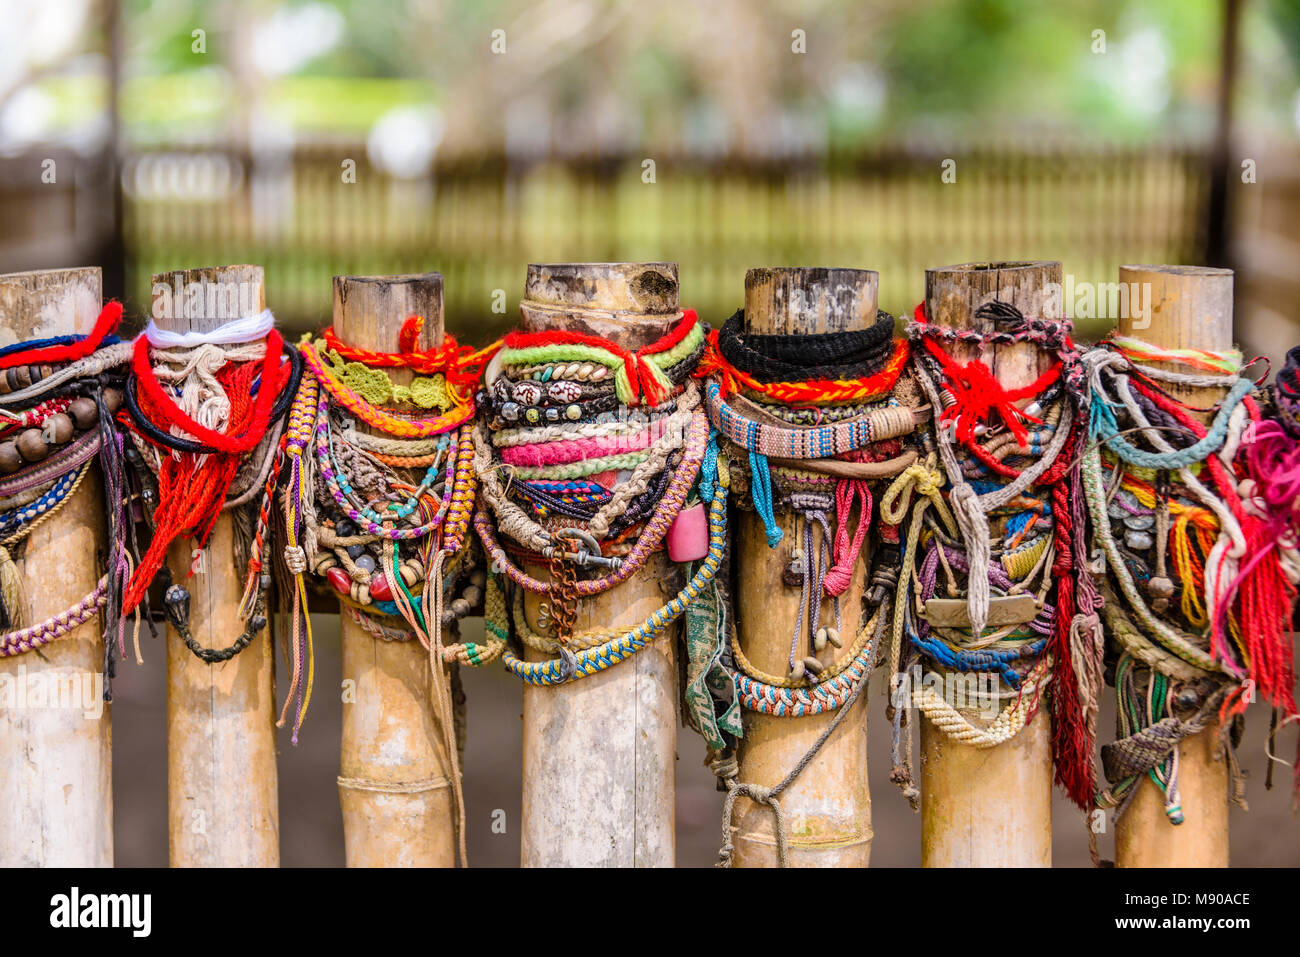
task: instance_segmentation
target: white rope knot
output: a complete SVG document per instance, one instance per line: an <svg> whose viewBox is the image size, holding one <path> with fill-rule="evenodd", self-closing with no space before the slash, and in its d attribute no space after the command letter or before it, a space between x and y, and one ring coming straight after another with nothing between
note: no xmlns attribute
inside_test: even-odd
<svg viewBox="0 0 1300 957"><path fill-rule="evenodd" d="M305 550L300 546L287 546L284 550L284 557L285 563L291 573L295 575L299 575L304 574L307 570L307 559Z"/></svg>

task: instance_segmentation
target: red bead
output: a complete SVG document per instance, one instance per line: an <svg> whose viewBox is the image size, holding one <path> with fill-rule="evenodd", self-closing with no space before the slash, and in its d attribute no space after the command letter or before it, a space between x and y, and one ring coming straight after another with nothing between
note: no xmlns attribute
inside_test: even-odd
<svg viewBox="0 0 1300 957"><path fill-rule="evenodd" d="M340 567L336 566L329 569L326 576L329 583L336 591L343 595L350 595L351 589L351 579L345 570Z"/></svg>
<svg viewBox="0 0 1300 957"><path fill-rule="evenodd" d="M385 575L377 574L373 574L370 581L369 590L370 597L374 600L381 601L391 601L393 597L391 588Z"/></svg>

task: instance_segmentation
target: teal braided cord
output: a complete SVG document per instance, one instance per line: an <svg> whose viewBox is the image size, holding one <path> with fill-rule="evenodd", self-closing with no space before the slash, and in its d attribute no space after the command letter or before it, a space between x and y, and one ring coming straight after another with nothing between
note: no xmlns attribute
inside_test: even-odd
<svg viewBox="0 0 1300 957"><path fill-rule="evenodd" d="M766 538L769 548L773 548L783 539L783 532L777 525L775 519L772 486L767 456L751 449L748 454L751 471L751 495L755 510L764 524Z"/></svg>
<svg viewBox="0 0 1300 957"><path fill-rule="evenodd" d="M1085 497L1095 530L1095 538L1100 541L1108 563L1130 607L1148 632L1154 635L1166 649L1185 661L1207 672L1220 672L1224 669L1208 652L1195 646L1185 636L1153 615L1140 595L1115 542L1106 505L1099 447L1093 445L1085 453L1081 463Z"/></svg>
<svg viewBox="0 0 1300 957"><path fill-rule="evenodd" d="M502 659L507 669L527 683L539 685L553 685L598 673L626 659L652 642L684 612L689 603L698 599L713 580L722 560L726 537L726 489L717 484L709 515L709 551L693 577L673 599L650 615L647 620L622 636L576 654L541 662L522 661L507 647Z"/></svg>
<svg viewBox="0 0 1300 957"><path fill-rule="evenodd" d="M1205 437L1187 448L1164 453L1152 453L1134 446L1121 436L1113 412L1106 400L1094 396L1090 426L1093 435L1128 464L1158 470L1175 470L1199 463L1222 446L1226 439L1230 416L1237 406L1254 389L1254 383L1247 377L1236 382L1223 401Z"/></svg>

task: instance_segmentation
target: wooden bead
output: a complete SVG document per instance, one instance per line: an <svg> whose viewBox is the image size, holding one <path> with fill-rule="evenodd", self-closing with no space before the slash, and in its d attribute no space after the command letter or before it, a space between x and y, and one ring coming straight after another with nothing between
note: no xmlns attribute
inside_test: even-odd
<svg viewBox="0 0 1300 957"><path fill-rule="evenodd" d="M71 440L75 431L72 418L65 413L57 413L48 417L43 424L41 432L45 442L50 445L61 445Z"/></svg>
<svg viewBox="0 0 1300 957"><path fill-rule="evenodd" d="M124 394L120 389L110 388L105 388L102 392L102 399L109 412L115 414L121 407L124 401Z"/></svg>
<svg viewBox="0 0 1300 957"><path fill-rule="evenodd" d="M72 401L67 409L67 413L71 418L78 430L87 430L98 424L98 410L97 405L93 399L82 396Z"/></svg>
<svg viewBox="0 0 1300 957"><path fill-rule="evenodd" d="M17 448L22 457L28 462L36 462L45 458L49 452L49 447L46 443L40 429L32 428L26 430L19 435L16 442Z"/></svg>
<svg viewBox="0 0 1300 957"><path fill-rule="evenodd" d="M0 443L0 473L10 474L19 470L25 464L13 440Z"/></svg>
<svg viewBox="0 0 1300 957"><path fill-rule="evenodd" d="M31 370L26 366L18 366L13 368L14 378L17 384L17 388L24 388L28 387L32 384L31 377Z"/></svg>

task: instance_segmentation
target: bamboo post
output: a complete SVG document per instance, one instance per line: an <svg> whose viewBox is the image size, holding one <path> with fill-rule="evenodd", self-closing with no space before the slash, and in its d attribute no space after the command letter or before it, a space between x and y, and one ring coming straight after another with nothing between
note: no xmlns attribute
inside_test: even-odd
<svg viewBox="0 0 1300 957"><path fill-rule="evenodd" d="M1120 867L1227 867L1229 863L1229 820L1227 764L1219 754L1216 730L1208 729L1179 743L1179 788L1185 821L1175 827L1164 812L1163 794L1145 774L1137 792L1115 826L1116 864ZM1142 299L1150 307L1139 315L1150 320L1149 328L1136 323L1133 308L1119 318L1119 332L1167 349L1193 348L1222 351L1233 347L1233 273L1231 269L1172 265L1121 265L1118 278L1132 291L1141 291ZM1177 399L1205 409L1222 400L1223 389L1165 386Z"/></svg>
<svg viewBox="0 0 1300 957"><path fill-rule="evenodd" d="M0 711L0 867L112 867L113 861L111 766L111 705L102 701L105 648L98 616L39 651L0 660L0 679L11 695ZM95 588L105 547L104 511L98 470L93 467L76 492L67 498L59 514L32 531L16 560L24 587L23 610L27 622L42 622L79 601ZM0 344L91 331L101 307L101 274L98 267L21 273L0 276ZM76 695L77 707L23 707L18 700L19 685L29 688L36 682L52 697L56 685Z"/></svg>
<svg viewBox="0 0 1300 957"><path fill-rule="evenodd" d="M788 861L794 867L866 867L872 840L870 796L867 775L868 696L864 693L799 777L781 794L780 801L788 823ZM749 269L745 281L744 328L754 334L813 334L857 330L871 325L877 316L878 273L869 270L804 268ZM735 613L740 646L754 666L769 673L784 673L788 666L790 624L799 619L800 593L784 584L782 576L792 545L767 546L762 520L752 512L735 511L736 584ZM790 718L745 712L745 734L738 747L739 781L771 788L780 782L807 752L837 713ZM777 843L772 810L743 797L737 801L733 867L777 867ZM860 627L867 558L864 547L850 588L840 598L843 632L839 661L852 654L853 637ZM795 516L788 513L776 516L788 544L796 541ZM826 600L820 620L832 622L830 603Z"/></svg>
<svg viewBox="0 0 1300 957"><path fill-rule="evenodd" d="M167 703L169 855L171 866L278 867L279 847L273 650L269 629L259 633L248 647L227 663L209 664L195 657L168 625L167 642ZM258 266L238 265L176 271L153 275L154 321L163 330L208 332L250 311L253 315L265 308L263 269ZM245 630L236 610L243 590L242 569L235 567L232 518L224 514L217 522L207 546L203 570L186 579L193 560L193 542L180 537L169 549L168 565L175 582L184 584L191 596L190 619L195 639L208 648L224 647ZM171 302L171 308L159 308L159 299Z"/></svg>
<svg viewBox="0 0 1300 957"><path fill-rule="evenodd" d="M926 867L1050 867L1052 774L1050 718L1045 705L1013 739L994 748L978 749L950 740L927 720L921 720L922 865ZM989 332L993 324L975 317L976 309L993 300L1011 303L1027 317L1062 318L1062 270L1059 262L970 263L926 271L926 311L932 323ZM1051 359L1029 342L990 347L981 356L979 348L954 344L950 349L959 362L981 357L1005 387L1014 389L1031 383L1051 365ZM989 723L976 709L962 712L976 727Z"/></svg>
<svg viewBox="0 0 1300 957"><path fill-rule="evenodd" d="M521 860L525 867L672 867L675 861L675 751L679 693L675 636L665 635L629 659L594 676L553 687L523 687L523 802ZM672 263L529 265L521 314L525 331L563 329L601 336L633 351L662 337L680 320L677 265ZM668 599L660 583L672 577L666 556L658 551L636 575L602 595L579 601L575 631L638 625ZM532 627L537 628L542 595L525 595L525 613ZM529 573L546 579L548 570L534 567ZM529 649L530 661L546 657Z"/></svg>
<svg viewBox="0 0 1300 957"><path fill-rule="evenodd" d="M455 867L457 850L449 755L431 702L433 692L429 656L419 643L376 640L345 614L341 618L343 678L355 684L343 710L339 792L344 824L346 862L348 867ZM434 348L443 337L443 276L435 273L386 277L335 276L333 324L340 340L357 347L382 352L398 352L401 326L408 317L419 315L425 319L418 349ZM394 383L408 384L413 376L407 369L387 370Z"/></svg>

